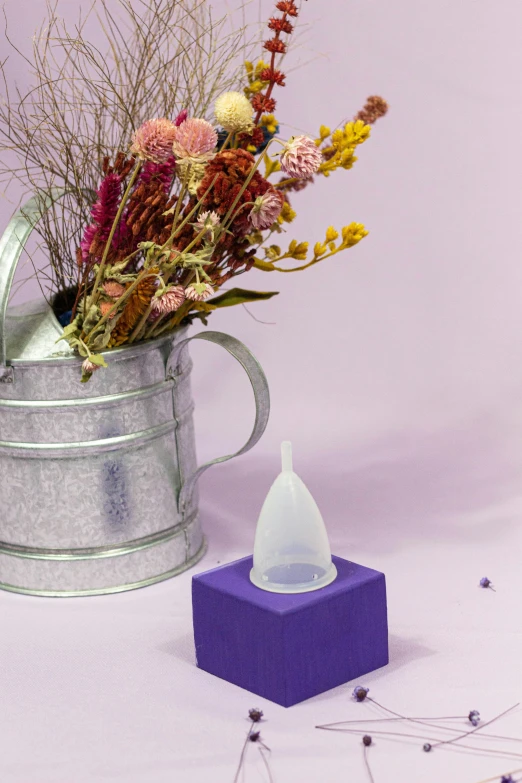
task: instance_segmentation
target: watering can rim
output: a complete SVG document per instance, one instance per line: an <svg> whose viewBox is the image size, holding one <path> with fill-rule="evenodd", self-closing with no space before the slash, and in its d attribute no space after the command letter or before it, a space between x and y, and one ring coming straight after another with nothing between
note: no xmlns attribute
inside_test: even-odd
<svg viewBox="0 0 522 783"><path fill-rule="evenodd" d="M105 350L98 353L106 357L111 357L111 361L118 361L124 358L130 358L151 348L162 344L172 342L174 336L183 337L189 328L189 325L183 325L165 334L150 340ZM67 362L72 366L82 364L84 358L74 353L66 354L60 354L60 343L56 344L56 353L36 358L22 359L6 356L8 366L19 367L39 366ZM43 297L15 305L9 305L6 315L6 319L23 321L29 315L21 312L24 307L34 305L34 309L28 317L46 314L56 321L57 333L62 332L62 328L52 308ZM40 302L41 309L36 308ZM19 308L20 314L15 313Z"/></svg>

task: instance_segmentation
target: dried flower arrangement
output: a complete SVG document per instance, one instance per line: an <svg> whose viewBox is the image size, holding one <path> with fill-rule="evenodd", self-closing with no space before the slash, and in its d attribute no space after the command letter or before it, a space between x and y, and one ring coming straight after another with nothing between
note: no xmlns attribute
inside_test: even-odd
<svg viewBox="0 0 522 783"><path fill-rule="evenodd" d="M322 125L315 139L300 134L285 141L278 137L279 125L275 115L274 88L285 86L285 75L280 69L299 10L293 0L276 1L277 14L269 19L270 38L263 43L270 62L245 62L243 92L229 88L237 85L237 74L227 79L222 67L209 83L205 74L194 87L186 59L180 65L187 26L202 30L201 3L153 0L147 23L154 40L143 33L143 18L137 18L129 0L119 0L134 22L135 42L117 38L115 21L106 0L101 0L110 34L124 48L110 83L141 84L134 95L112 95L111 111L104 111L97 82L81 80L82 105L95 106L94 134L89 122L76 129L75 142L79 152L80 165L59 164L57 143L62 127L42 146L46 185L60 181L71 188L72 236L77 238L74 263L64 262L71 233L55 239L56 214L44 224L43 233L56 273L58 294L53 303L64 327L63 338L84 358L82 381L107 364L102 351L158 337L199 317L206 325L208 314L219 308L272 297L277 292L256 292L234 287L215 295L226 282L254 268L268 272L302 271L358 243L368 233L362 224L353 222L338 231L330 225L309 258L308 243L291 240L286 251L270 240L296 218L288 195L312 183L316 175L327 177L338 169L350 169L356 160L355 149L369 138L371 125L387 112L387 103L373 95L352 121L334 130ZM169 13L180 32L178 58L165 57L146 73L155 77L143 79L133 62L134 43L146 47L150 57L158 57L159 21L163 24ZM0 114L12 143L24 146L23 115L7 116ZM81 37L71 43L68 64L74 71L80 57L97 57ZM238 38L228 38L223 50L214 46L212 52L235 54L239 47ZM164 80L175 61L177 92ZM55 94L51 100L62 103L60 81L53 80ZM41 72L49 73L48 61L40 57ZM286 259L303 263L289 267L279 265ZM88 192L97 191L88 213ZM41 159L34 151L31 165L37 168ZM161 98L153 104L150 97L157 88ZM116 130L104 136L114 117ZM213 105L214 124L206 116ZM182 76L188 79L181 90Z"/></svg>

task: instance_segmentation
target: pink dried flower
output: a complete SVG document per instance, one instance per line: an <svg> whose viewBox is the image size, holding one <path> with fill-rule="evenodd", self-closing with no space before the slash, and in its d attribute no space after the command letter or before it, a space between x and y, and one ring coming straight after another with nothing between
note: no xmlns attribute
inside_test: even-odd
<svg viewBox="0 0 522 783"><path fill-rule="evenodd" d="M322 161L322 153L311 138L304 136L291 137L285 145L280 157L280 162L282 171L291 177L300 178L308 177L317 171Z"/></svg>
<svg viewBox="0 0 522 783"><path fill-rule="evenodd" d="M87 261L92 243L98 231L98 226L94 223L90 223L86 228L84 232L83 237L80 244L81 249L82 259L84 262Z"/></svg>
<svg viewBox="0 0 522 783"><path fill-rule="evenodd" d="M177 127L179 126L184 122L185 122L188 116L188 112L187 109L182 109L181 111L176 118L174 122Z"/></svg>
<svg viewBox="0 0 522 783"><path fill-rule="evenodd" d="M83 372L87 374L91 374L100 368L100 365L92 363L87 357L83 362L82 364L82 368Z"/></svg>
<svg viewBox="0 0 522 783"><path fill-rule="evenodd" d="M143 183L147 184L152 181L157 182L161 182L166 193L170 192L176 165L176 158L171 154L166 160L160 163L156 163L148 160L144 165L140 173L139 179L139 183Z"/></svg>
<svg viewBox="0 0 522 783"><path fill-rule="evenodd" d="M203 301L207 299L212 296L214 292L212 286L207 283L194 283L188 286L185 290L185 298L194 301Z"/></svg>
<svg viewBox="0 0 522 783"><path fill-rule="evenodd" d="M124 286L118 282L114 280L108 280L103 284L103 288L106 294L112 298L117 299L121 297L126 290Z"/></svg>
<svg viewBox="0 0 522 783"><path fill-rule="evenodd" d="M258 230L263 230L271 226L275 221L281 212L285 200L283 194L273 189L267 191L264 195L258 196L255 201L252 209L249 214L250 221L253 227Z"/></svg>
<svg viewBox="0 0 522 783"><path fill-rule="evenodd" d="M163 315L174 311L178 309L185 299L185 292L182 286L179 285L172 288L159 297L154 297L151 304L152 308L151 314Z"/></svg>
<svg viewBox="0 0 522 783"><path fill-rule="evenodd" d="M110 173L103 178L97 191L97 198L91 209L91 216L93 221L85 230L81 243L82 258L85 262L88 258L93 241L96 240L96 244L100 249L107 240L117 212L121 198L121 178L118 174Z"/></svg>
<svg viewBox="0 0 522 783"><path fill-rule="evenodd" d="M172 153L172 146L177 128L174 122L165 118L147 120L134 134L131 148L131 152L144 160L148 160L156 163L160 163L168 159Z"/></svg>
<svg viewBox="0 0 522 783"><path fill-rule="evenodd" d="M179 158L208 158L210 153L214 150L217 144L217 133L210 123L203 119L189 118L184 121L179 127L175 128L175 135L172 147L174 154Z"/></svg>
<svg viewBox="0 0 522 783"><path fill-rule="evenodd" d="M108 314L110 310L114 307L114 302L104 301L100 303L100 311L102 316L104 316ZM116 307L112 313L112 317L114 317L117 313Z"/></svg>

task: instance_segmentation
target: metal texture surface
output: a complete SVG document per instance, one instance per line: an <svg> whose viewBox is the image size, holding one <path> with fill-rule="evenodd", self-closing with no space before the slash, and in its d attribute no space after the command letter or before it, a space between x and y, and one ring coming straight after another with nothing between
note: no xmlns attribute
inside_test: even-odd
<svg viewBox="0 0 522 783"><path fill-rule="evenodd" d="M222 346L242 364L252 382L256 403L256 419L251 438L237 454L245 453L260 439L269 418L269 395L265 374L250 352L236 339L217 332L204 332L187 339L185 327L151 342L105 352L109 367L94 374L89 384L80 384L80 359L54 340L62 333L51 309L43 302L7 309L9 291L21 249L37 219L34 198L12 221L0 245L0 374L0 521L0 588L35 595L57 596L96 595L137 588L175 575L194 564L204 553L205 543L198 516L197 478L212 464L232 458L233 454L197 468L190 375L192 364L186 347L192 339L204 339Z"/></svg>

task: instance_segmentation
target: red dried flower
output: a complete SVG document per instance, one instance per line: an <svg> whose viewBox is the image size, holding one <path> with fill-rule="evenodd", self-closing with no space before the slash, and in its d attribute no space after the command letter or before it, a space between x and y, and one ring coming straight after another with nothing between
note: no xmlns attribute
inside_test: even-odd
<svg viewBox="0 0 522 783"><path fill-rule="evenodd" d="M366 124L372 125L380 118L386 114L389 108L387 102L380 96L369 96L363 108L357 114L354 118L354 121L361 120Z"/></svg>
<svg viewBox="0 0 522 783"><path fill-rule="evenodd" d="M256 126L251 133L242 133L237 136L237 140L240 147L246 149L250 145L255 146L256 148L261 146L265 141L263 130L260 126Z"/></svg>
<svg viewBox="0 0 522 783"><path fill-rule="evenodd" d="M278 70L270 68L265 68L260 74L260 79L263 81L273 82L279 86L285 86L285 74Z"/></svg>
<svg viewBox="0 0 522 783"><path fill-rule="evenodd" d="M281 0L278 2L276 4L277 9L282 12L294 17L298 16L298 10L295 4L292 0Z"/></svg>
<svg viewBox="0 0 522 783"><path fill-rule="evenodd" d="M286 44L278 38L274 38L270 39L263 44L264 48L273 53L278 53L282 54L286 52L287 48Z"/></svg>
<svg viewBox="0 0 522 783"><path fill-rule="evenodd" d="M276 101L272 98L262 94L263 93L256 93L251 100L254 111L259 112L272 113L276 106Z"/></svg>
<svg viewBox="0 0 522 783"><path fill-rule="evenodd" d="M203 199L203 208L215 211L220 216L225 216L244 184L246 178L254 165L254 156L248 151L241 149L233 149L218 153L207 165L204 176L197 193L197 198L202 198L213 181L214 185ZM264 194L273 187L267 182L257 170L236 204L235 211L248 202L255 202L256 198ZM248 218L249 210L246 208L241 210L231 226L237 236L248 233L251 229ZM235 239L224 235L223 242Z"/></svg>
<svg viewBox="0 0 522 783"><path fill-rule="evenodd" d="M283 18L271 17L268 23L269 30L270 29L278 32L282 32L290 34L293 29L293 25L287 20Z"/></svg>

